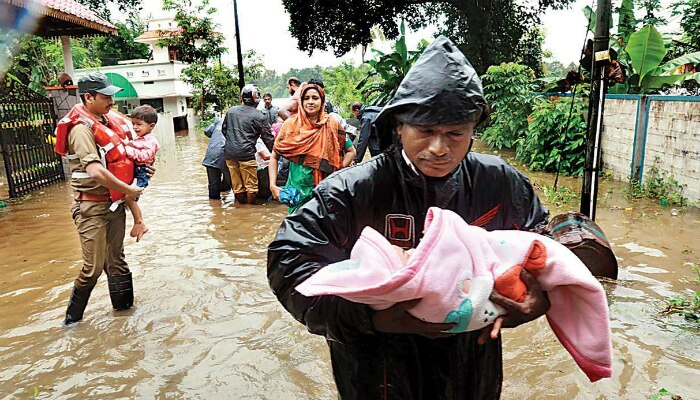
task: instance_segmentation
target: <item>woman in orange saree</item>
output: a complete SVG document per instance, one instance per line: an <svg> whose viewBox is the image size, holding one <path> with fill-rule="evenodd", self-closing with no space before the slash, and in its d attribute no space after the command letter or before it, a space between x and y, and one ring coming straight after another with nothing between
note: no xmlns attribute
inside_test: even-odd
<svg viewBox="0 0 700 400"><path fill-rule="evenodd" d="M300 192L298 202L290 206L289 212L292 212L311 197L313 188L323 179L335 171L350 166L356 154L351 140L347 136L336 119L329 116L324 110L325 98L325 91L317 85L304 83L299 89L301 105L297 114L287 119L282 126L275 142L268 169L270 181L270 189L274 197L279 200L283 188L276 186L278 158L282 156L290 161L288 180L284 190L296 190Z"/></svg>

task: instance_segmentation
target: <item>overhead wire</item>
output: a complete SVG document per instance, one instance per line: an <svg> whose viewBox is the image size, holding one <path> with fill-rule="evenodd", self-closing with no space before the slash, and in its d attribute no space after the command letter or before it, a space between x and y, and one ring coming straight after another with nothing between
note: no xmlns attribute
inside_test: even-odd
<svg viewBox="0 0 700 400"><path fill-rule="evenodd" d="M578 80L573 86L570 108L566 123L560 132L559 138L564 137L564 134L569 128L570 123L576 98L576 92L579 84ZM556 192L558 188L558 182L561 170L561 163L562 153L561 144L560 144L557 162L557 165L555 179L553 187L554 191ZM592 13L590 13L588 17L588 22L586 31L584 37L580 60L584 58L586 46L588 38L588 33L590 30L592 22ZM581 62L579 62L577 72L577 79L581 74ZM592 0L591 11L595 5L595 0Z"/></svg>

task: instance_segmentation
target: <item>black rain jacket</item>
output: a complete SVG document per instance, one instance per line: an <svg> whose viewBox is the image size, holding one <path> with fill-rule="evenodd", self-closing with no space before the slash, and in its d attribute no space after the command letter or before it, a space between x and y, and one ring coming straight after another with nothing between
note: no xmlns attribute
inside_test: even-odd
<svg viewBox="0 0 700 400"><path fill-rule="evenodd" d="M501 340L477 345L478 331L459 334L444 339L430 339L417 335L380 333L373 330L371 320L372 310L366 305L351 302L336 296L305 297L294 290L296 286L328 264L347 259L362 230L368 225L381 233L393 244L406 248L416 247L422 235L425 217L429 207L435 206L456 212L467 222L489 230L502 229L542 230L546 226L548 212L540 203L529 181L515 169L496 156L468 153L452 174L439 179L426 177L407 163L400 146L396 146L364 163L333 173L316 187L310 200L284 220L274 240L268 247L268 277L270 285L282 305L312 333L324 336L329 344L335 381L341 398L361 400L386 399L408 400L499 399L502 377ZM445 123L480 120L486 108L480 82L465 57L446 38L438 38L424 53L407 75L396 95L379 116L377 122L380 138L385 140L393 137L392 112L408 123ZM450 109L431 109L431 104L441 104L446 95Z"/></svg>
<svg viewBox="0 0 700 400"><path fill-rule="evenodd" d="M372 330L370 307L333 296L305 297L293 290L297 285L328 264L347 259L363 228L367 225L384 234L393 243L415 248L420 238L428 207L435 206L455 211L468 222L481 225L488 229L512 229L539 230L547 224L547 211L540 203L527 179L499 158L470 152L455 172L443 179L428 179L412 170L403 159L399 147L367 162L335 173L318 185L310 201L285 219L268 251L268 279L275 294L284 307L312 333L324 336L330 347L334 377L342 399L431 399L499 399L502 376L500 340L477 346L478 331L456 335L445 339L428 339L420 336L383 334Z"/></svg>
<svg viewBox="0 0 700 400"><path fill-rule="evenodd" d="M380 145L374 125L374 123L382 109L382 107L372 106L362 106L360 114L360 127L359 138L356 147L357 154L354 161L358 164L362 162L366 151L369 147L372 155L377 155L372 152L380 153Z"/></svg>

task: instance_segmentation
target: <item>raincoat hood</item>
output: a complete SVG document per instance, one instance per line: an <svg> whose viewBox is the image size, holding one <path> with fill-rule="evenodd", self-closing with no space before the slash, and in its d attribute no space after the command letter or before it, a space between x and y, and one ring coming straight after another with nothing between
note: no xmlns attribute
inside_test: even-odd
<svg viewBox="0 0 700 400"><path fill-rule="evenodd" d="M396 116L403 122L414 125L456 124L481 121L488 115L488 109L483 92L482 84L473 67L459 49L446 37L440 36L425 49L423 53L404 78L395 95L383 109L376 122L377 131L384 148L391 144Z"/></svg>

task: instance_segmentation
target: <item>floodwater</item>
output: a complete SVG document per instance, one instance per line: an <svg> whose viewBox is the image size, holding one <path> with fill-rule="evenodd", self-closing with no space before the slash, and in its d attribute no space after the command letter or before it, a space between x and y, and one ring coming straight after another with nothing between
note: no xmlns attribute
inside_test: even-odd
<svg viewBox="0 0 700 400"><path fill-rule="evenodd" d="M156 176L140 202L151 230L139 244L129 238L126 242L126 254L134 275L136 302L131 311L113 312L104 276L94 291L82 322L66 328L61 325L73 281L80 267L80 247L69 212L70 191L66 184L55 185L0 210L0 394L0 398L84 399L149 398L252 399L336 399L325 341L308 333L281 308L266 283L266 249L287 209L275 203L259 206L241 206L207 200L205 169L199 165L207 144L203 135L193 133L178 138L161 152ZM700 399L700 333L677 316L660 317L666 297L689 292L691 271L686 262L700 263L700 212L696 209L681 210L679 215L672 216L669 209L646 203L629 203L623 196L623 184L604 182L597 223L603 227L621 264L619 281L605 284L609 299L613 332L613 377L591 385L553 335L543 319L504 333L504 399L644 399L664 388L686 399ZM534 183L551 182L552 175L532 174ZM552 214L578 208L573 204L552 208ZM578 182L565 178L561 184L578 187Z"/></svg>

